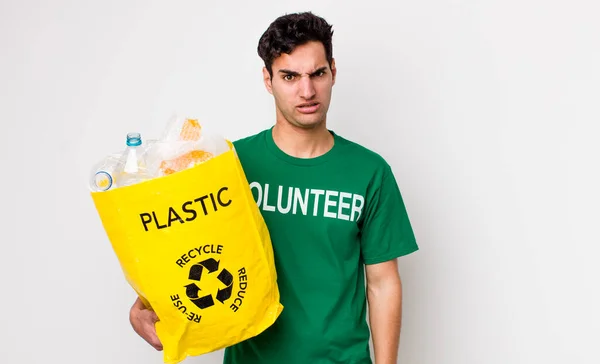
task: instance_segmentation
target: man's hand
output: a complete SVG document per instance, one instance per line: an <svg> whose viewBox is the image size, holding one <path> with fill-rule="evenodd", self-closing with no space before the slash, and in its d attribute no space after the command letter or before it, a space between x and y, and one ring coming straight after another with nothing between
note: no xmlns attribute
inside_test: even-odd
<svg viewBox="0 0 600 364"><path fill-rule="evenodd" d="M147 309L139 297L138 297L134 303L130 310L130 322L135 332L146 341L155 349L158 351L162 351L163 347L157 335L156 331L155 324L159 319L154 311Z"/></svg>

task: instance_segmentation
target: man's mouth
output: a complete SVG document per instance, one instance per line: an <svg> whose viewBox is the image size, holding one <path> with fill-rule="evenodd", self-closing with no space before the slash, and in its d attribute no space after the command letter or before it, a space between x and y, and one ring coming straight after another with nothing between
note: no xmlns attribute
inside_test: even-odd
<svg viewBox="0 0 600 364"><path fill-rule="evenodd" d="M320 105L318 102L314 102L310 103L304 103L297 106L298 111L305 114L308 114L316 112L319 109Z"/></svg>

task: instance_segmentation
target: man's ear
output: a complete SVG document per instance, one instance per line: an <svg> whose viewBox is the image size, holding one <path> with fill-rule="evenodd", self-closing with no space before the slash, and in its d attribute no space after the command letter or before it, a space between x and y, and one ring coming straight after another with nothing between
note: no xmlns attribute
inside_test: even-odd
<svg viewBox="0 0 600 364"><path fill-rule="evenodd" d="M335 59L332 59L331 67L332 77L332 85L336 84L335 83L337 71L335 64Z"/></svg>
<svg viewBox="0 0 600 364"><path fill-rule="evenodd" d="M263 78L265 86L267 90L270 94L273 94L272 89L272 81L269 72L266 67L263 67Z"/></svg>

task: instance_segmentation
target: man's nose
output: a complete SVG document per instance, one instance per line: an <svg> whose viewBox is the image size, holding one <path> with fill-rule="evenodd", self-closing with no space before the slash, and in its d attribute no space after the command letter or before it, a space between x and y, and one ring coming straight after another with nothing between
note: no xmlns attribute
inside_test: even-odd
<svg viewBox="0 0 600 364"><path fill-rule="evenodd" d="M304 99L309 100L313 98L315 96L316 92L313 83L313 81L310 76L306 76L308 77L302 77L300 81L300 96Z"/></svg>

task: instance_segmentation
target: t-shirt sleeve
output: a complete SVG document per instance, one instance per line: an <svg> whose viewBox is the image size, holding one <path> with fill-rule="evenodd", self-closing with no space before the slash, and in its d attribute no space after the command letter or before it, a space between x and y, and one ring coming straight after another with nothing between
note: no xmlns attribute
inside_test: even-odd
<svg viewBox="0 0 600 364"><path fill-rule="evenodd" d="M374 264L383 262L412 253L418 249L416 241L400 191L395 178L389 166L386 166L380 177L376 178L368 194L365 203L365 214L361 226L361 254L365 264Z"/></svg>

